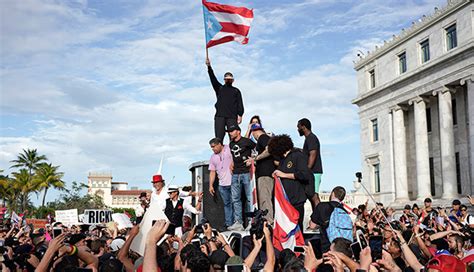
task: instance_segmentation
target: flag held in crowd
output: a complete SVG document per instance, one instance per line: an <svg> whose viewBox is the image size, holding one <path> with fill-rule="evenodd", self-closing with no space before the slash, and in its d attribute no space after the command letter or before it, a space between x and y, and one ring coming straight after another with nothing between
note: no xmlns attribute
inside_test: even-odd
<svg viewBox="0 0 474 272"><path fill-rule="evenodd" d="M288 199L282 184L279 178L275 177L275 187L274 191L275 197L274 225L273 242L274 247L280 251L286 248L294 249L295 246L304 246L304 241L303 234L298 225L299 213L291 204Z"/></svg>
<svg viewBox="0 0 474 272"><path fill-rule="evenodd" d="M203 0L203 8L206 39L206 48L208 48L220 44L232 41L236 41L242 44L248 44L248 35L253 17L253 10L243 7L237 7L209 2Z"/></svg>

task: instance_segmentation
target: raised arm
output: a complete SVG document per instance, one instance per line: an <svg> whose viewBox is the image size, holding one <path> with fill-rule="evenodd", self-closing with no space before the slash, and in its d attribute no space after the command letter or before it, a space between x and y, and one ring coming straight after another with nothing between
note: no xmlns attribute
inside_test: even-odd
<svg viewBox="0 0 474 272"><path fill-rule="evenodd" d="M207 57L206 62L206 64L208 68L208 72L210 79L211 83L216 94L217 96L217 94L222 86L222 85L217 79L211 66L210 60Z"/></svg>
<svg viewBox="0 0 474 272"><path fill-rule="evenodd" d="M121 249L119 251L117 256L119 260L123 263L127 271L128 272L133 272L134 270L134 266L132 261L129 257L128 259L128 254L131 244L133 240L139 232L139 226L137 225L130 230L129 235L125 243Z"/></svg>
<svg viewBox="0 0 474 272"><path fill-rule="evenodd" d="M423 267L420 263L415 255L412 251L407 243L404 239L400 231L395 231L396 234L400 242L401 249L404 257L409 266L416 271L420 271Z"/></svg>
<svg viewBox="0 0 474 272"><path fill-rule="evenodd" d="M50 241L47 249L39 264L36 268L35 272L46 272L52 259L53 259L56 254L56 253L64 244L64 240L66 236L66 233L62 233Z"/></svg>
<svg viewBox="0 0 474 272"><path fill-rule="evenodd" d="M157 243L162 237L165 233L169 225L169 221L163 220L158 220L153 226L148 233L145 248L144 258L143 265L143 271L157 271L158 265L156 259L156 247Z"/></svg>
<svg viewBox="0 0 474 272"><path fill-rule="evenodd" d="M260 250L262 246L262 241L264 238L256 239L255 233L253 236L253 242L254 246L252 250L245 260L244 259L244 264L247 268L251 269Z"/></svg>
<svg viewBox="0 0 474 272"><path fill-rule="evenodd" d="M264 231L266 246L266 252L267 260L264 266L263 271L274 271L275 261L275 255L271 234L266 221L264 224Z"/></svg>

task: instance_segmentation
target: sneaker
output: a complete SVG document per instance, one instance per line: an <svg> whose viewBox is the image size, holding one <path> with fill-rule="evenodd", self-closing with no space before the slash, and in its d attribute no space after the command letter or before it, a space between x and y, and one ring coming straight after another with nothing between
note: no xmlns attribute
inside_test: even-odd
<svg viewBox="0 0 474 272"><path fill-rule="evenodd" d="M243 231L244 229L242 224L238 222L235 222L232 226L228 227L228 230L235 231Z"/></svg>
<svg viewBox="0 0 474 272"><path fill-rule="evenodd" d="M245 231L250 231L251 227L252 227L250 223L249 223L247 227L246 226Z"/></svg>

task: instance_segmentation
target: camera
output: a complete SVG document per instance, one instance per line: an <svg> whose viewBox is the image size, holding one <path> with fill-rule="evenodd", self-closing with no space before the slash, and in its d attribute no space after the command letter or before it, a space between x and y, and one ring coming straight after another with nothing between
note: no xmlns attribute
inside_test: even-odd
<svg viewBox="0 0 474 272"><path fill-rule="evenodd" d="M205 224L209 223L209 220L205 219L207 218L202 218L201 223L201 224L196 225L196 234L202 234L204 232L203 227Z"/></svg>
<svg viewBox="0 0 474 272"><path fill-rule="evenodd" d="M355 174L356 178L361 179L362 179L362 173L360 172L356 172Z"/></svg>
<svg viewBox="0 0 474 272"><path fill-rule="evenodd" d="M251 236L255 234L257 240L264 236L264 231L263 233L264 227L264 222L265 224L266 220L264 217L268 214L268 210L266 209L264 210L255 210L254 212L250 212L246 213L246 216L249 217L253 218L253 222L252 222L250 230L250 234ZM270 232L271 230L270 226L266 226L269 228Z"/></svg>

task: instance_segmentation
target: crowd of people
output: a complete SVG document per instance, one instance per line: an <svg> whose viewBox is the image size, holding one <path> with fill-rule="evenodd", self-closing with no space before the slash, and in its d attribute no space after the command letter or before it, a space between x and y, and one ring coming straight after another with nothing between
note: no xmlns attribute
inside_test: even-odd
<svg viewBox="0 0 474 272"><path fill-rule="evenodd" d="M139 195L140 205L136 210L137 219L133 227L119 229L117 224L97 225L67 225L57 222L38 228L7 219L0 230L1 271L128 271L327 271L417 271L471 271L474 258L473 241L474 217L468 213L474 202L471 197L463 204L456 198L450 207L432 207L432 199L426 198L422 206L408 204L401 213L381 203L367 203L350 208L344 202L346 191L341 185L334 187L327 202L320 202L319 191L323 171L319 138L312 132L312 123L306 118L300 119L295 126L299 135L305 138L303 149L296 148L290 136L283 134L278 135L265 131L259 116L252 116L246 133L242 134L240 126L244 112L242 96L239 90L233 86L233 75L229 72L224 75L225 84L221 84L215 76L208 59L208 72L217 97L215 123L215 136L209 142L212 153L209 163L209 195L219 195L223 203L225 227L216 229L208 221L192 223L192 216L202 212L203 193L167 184L161 174L152 177L153 192ZM282 223L277 213L274 198L275 180L281 182L288 202L298 215L295 231L305 232L304 242L279 249L275 245L274 232ZM149 229L143 239L144 249L142 253L132 250L133 242L144 228ZM252 211L253 201L251 177L254 173L259 211ZM147 215L151 211L161 211L165 216L152 221L148 227ZM304 205L308 200L311 204L312 214L305 214ZM304 218L310 219L308 229L303 229ZM230 142L224 145L226 131ZM247 212L254 212L253 217L245 217Z"/></svg>

